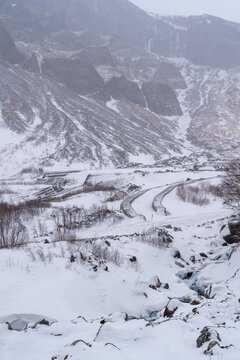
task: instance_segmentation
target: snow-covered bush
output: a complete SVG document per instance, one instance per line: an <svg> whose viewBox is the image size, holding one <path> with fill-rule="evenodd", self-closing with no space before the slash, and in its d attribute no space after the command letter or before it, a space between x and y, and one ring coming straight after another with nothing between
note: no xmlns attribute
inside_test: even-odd
<svg viewBox="0 0 240 360"><path fill-rule="evenodd" d="M221 195L220 190L218 186L212 185L208 182L202 182L198 185L181 185L177 187L176 193L177 195L182 201L191 203L200 206L209 205L210 201L209 197L212 196L216 197Z"/></svg>

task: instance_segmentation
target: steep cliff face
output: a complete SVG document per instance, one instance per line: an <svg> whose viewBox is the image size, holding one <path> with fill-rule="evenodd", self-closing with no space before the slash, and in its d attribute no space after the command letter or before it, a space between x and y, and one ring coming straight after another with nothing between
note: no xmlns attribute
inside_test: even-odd
<svg viewBox="0 0 240 360"><path fill-rule="evenodd" d="M18 64L23 61L24 58L22 54L18 51L14 42L6 28L0 24L0 59L1 59L12 64Z"/></svg>
<svg viewBox="0 0 240 360"><path fill-rule="evenodd" d="M153 83L154 82L160 82L166 84L167 84L174 89L185 89L187 86L185 81L181 73L178 68L173 65L172 63L168 62L161 62L158 68L154 74L152 78Z"/></svg>
<svg viewBox="0 0 240 360"><path fill-rule="evenodd" d="M181 116L182 112L180 107L176 96L174 92L170 86L166 84L148 82L143 84L142 89L143 93L145 97L150 110L154 112L159 115L168 116Z"/></svg>

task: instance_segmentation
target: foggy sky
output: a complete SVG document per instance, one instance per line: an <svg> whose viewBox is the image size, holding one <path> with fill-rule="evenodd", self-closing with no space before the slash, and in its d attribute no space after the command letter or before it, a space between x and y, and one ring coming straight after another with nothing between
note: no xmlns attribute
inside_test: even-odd
<svg viewBox="0 0 240 360"><path fill-rule="evenodd" d="M240 22L240 0L130 0L131 2L148 11L154 12L161 15L192 15L209 14L221 17L230 20Z"/></svg>

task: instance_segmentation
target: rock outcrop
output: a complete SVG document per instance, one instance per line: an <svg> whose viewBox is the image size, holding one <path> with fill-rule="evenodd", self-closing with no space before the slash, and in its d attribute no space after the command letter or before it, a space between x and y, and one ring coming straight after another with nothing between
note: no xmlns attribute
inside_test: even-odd
<svg viewBox="0 0 240 360"><path fill-rule="evenodd" d="M142 91L144 95L149 109L153 112L159 115L166 116L182 116L182 111L180 105L178 101L175 93L171 87L167 84L148 82L149 83L144 83L142 87Z"/></svg>
<svg viewBox="0 0 240 360"><path fill-rule="evenodd" d="M153 83L154 82L167 84L170 86L174 89L185 89L187 86L185 81L179 70L172 64L168 62L161 62L160 65L157 70L154 74L152 78Z"/></svg>
<svg viewBox="0 0 240 360"><path fill-rule="evenodd" d="M123 76L121 77L115 77L110 80L105 86L104 88L104 92L111 97L117 100L118 100L124 97L126 99L134 103L143 107L147 106L146 105L143 94L142 93L137 84L133 82L126 79L127 78Z"/></svg>
<svg viewBox="0 0 240 360"><path fill-rule="evenodd" d="M69 58L47 58L43 59L42 70L43 74L55 80L56 81L65 85L71 89L82 95L93 93L99 90L103 87L103 80L93 66L85 63L80 59L76 58L73 59Z"/></svg>
<svg viewBox="0 0 240 360"><path fill-rule="evenodd" d="M17 49L14 41L5 27L0 24L0 59L12 64L18 64L22 62L24 58L22 54Z"/></svg>

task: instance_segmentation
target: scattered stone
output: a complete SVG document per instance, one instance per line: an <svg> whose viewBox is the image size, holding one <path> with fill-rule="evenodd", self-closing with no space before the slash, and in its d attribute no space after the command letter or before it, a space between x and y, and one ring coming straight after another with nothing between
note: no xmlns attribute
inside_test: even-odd
<svg viewBox="0 0 240 360"><path fill-rule="evenodd" d="M37 324L42 325L50 326L50 325L49 321L44 318L42 320L37 323Z"/></svg>
<svg viewBox="0 0 240 360"><path fill-rule="evenodd" d="M105 243L109 248L111 246L110 242L106 240Z"/></svg>
<svg viewBox="0 0 240 360"><path fill-rule="evenodd" d="M236 219L231 221L228 223L230 234L226 236L224 236L224 240L229 244L239 243L240 241L240 219Z"/></svg>
<svg viewBox="0 0 240 360"><path fill-rule="evenodd" d="M217 345L220 346L218 342L219 341L211 341L208 345L207 349L204 351L204 354L207 355L213 355L212 349Z"/></svg>
<svg viewBox="0 0 240 360"><path fill-rule="evenodd" d="M193 300L191 303L191 305L195 306L200 304L200 302L196 300Z"/></svg>
<svg viewBox="0 0 240 360"><path fill-rule="evenodd" d="M175 261L175 264L180 267L183 268L184 268L184 264L181 263L177 261Z"/></svg>
<svg viewBox="0 0 240 360"><path fill-rule="evenodd" d="M93 269L96 273L98 269L98 267L99 266L95 265L94 264Z"/></svg>
<svg viewBox="0 0 240 360"><path fill-rule="evenodd" d="M181 259L181 254L179 250L176 250L174 253L173 257L177 259Z"/></svg>
<svg viewBox="0 0 240 360"><path fill-rule="evenodd" d="M217 341L221 342L221 339L217 331L215 330L209 329L209 327L204 327L201 331L201 332L200 336L199 336L196 341L198 349L199 348L205 343L211 340ZM211 347L211 348L216 345L216 344ZM212 342L213 344L213 341Z"/></svg>
<svg viewBox="0 0 240 360"><path fill-rule="evenodd" d="M137 260L136 256L131 256L133 257L130 257L129 261L130 259L130 262L136 262Z"/></svg>
<svg viewBox="0 0 240 360"><path fill-rule="evenodd" d="M170 310L167 305L166 308L165 308L163 316L165 317L172 318L174 314L178 308L178 307L173 308L173 310Z"/></svg>
<svg viewBox="0 0 240 360"><path fill-rule="evenodd" d="M208 258L208 256L204 253L200 253L200 256L204 258Z"/></svg>
<svg viewBox="0 0 240 360"><path fill-rule="evenodd" d="M70 260L71 263L75 262L76 258L74 255L71 255Z"/></svg>
<svg viewBox="0 0 240 360"><path fill-rule="evenodd" d="M220 230L220 233L225 229L226 225L225 223L224 226L223 224Z"/></svg>
<svg viewBox="0 0 240 360"><path fill-rule="evenodd" d="M164 289L169 289L169 284L167 282L164 286Z"/></svg>
<svg viewBox="0 0 240 360"><path fill-rule="evenodd" d="M190 257L190 259L194 264L196 261L196 257L194 255Z"/></svg>
<svg viewBox="0 0 240 360"><path fill-rule="evenodd" d="M49 244L49 240L47 239L45 239L44 242L44 244Z"/></svg>
<svg viewBox="0 0 240 360"><path fill-rule="evenodd" d="M211 333L208 328L209 327L204 327L202 331L201 332L200 336L198 337L196 341L197 345L198 349L199 348L206 342L210 341L211 337Z"/></svg>
<svg viewBox="0 0 240 360"><path fill-rule="evenodd" d="M176 232L181 232L183 230L179 227L175 227L172 229Z"/></svg>
<svg viewBox="0 0 240 360"><path fill-rule="evenodd" d="M224 240L225 240L227 244L232 244L239 243L240 241L240 236L236 235L228 234L230 235L224 236Z"/></svg>
<svg viewBox="0 0 240 360"><path fill-rule="evenodd" d="M149 287L150 288L154 290L157 290L156 286L152 284L150 284Z"/></svg>

